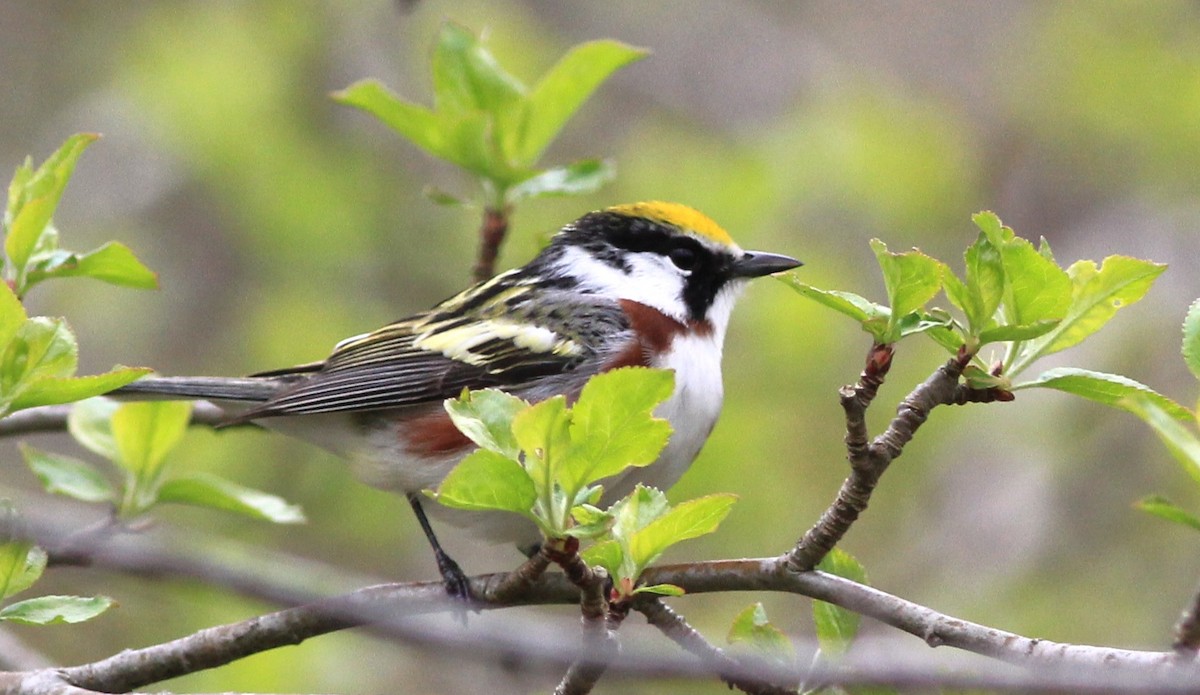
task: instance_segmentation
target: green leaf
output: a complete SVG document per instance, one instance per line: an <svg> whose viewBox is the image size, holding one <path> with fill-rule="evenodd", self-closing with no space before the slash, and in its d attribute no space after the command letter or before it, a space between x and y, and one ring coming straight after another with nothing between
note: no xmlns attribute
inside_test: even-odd
<svg viewBox="0 0 1200 695"><path fill-rule="evenodd" d="M71 376L77 367L77 345L73 335L63 320L39 316L28 319L19 327L0 359L0 384L4 385L4 391L12 396L16 385L34 378Z"/></svg>
<svg viewBox="0 0 1200 695"><path fill-rule="evenodd" d="M932 326L925 333L938 344L942 346L952 354L957 354L958 350L966 343L960 331L948 326Z"/></svg>
<svg viewBox="0 0 1200 695"><path fill-rule="evenodd" d="M647 51L609 40L589 42L576 46L560 59L538 82L528 97L518 157L519 162L528 166L536 162L571 117L599 86L617 70L647 55Z"/></svg>
<svg viewBox="0 0 1200 695"><path fill-rule="evenodd" d="M8 189L6 213L4 217L6 222L16 215L21 205L23 205L28 196L28 186L34 175L31 157L27 156L22 164L17 167Z"/></svg>
<svg viewBox="0 0 1200 695"><path fill-rule="evenodd" d="M0 600L6 599L29 588L39 579L46 566L47 558L45 551L30 542L18 540L10 540L0 545Z"/></svg>
<svg viewBox="0 0 1200 695"><path fill-rule="evenodd" d="M981 232L975 242L966 251L964 255L966 282L961 282L955 277L953 281L948 279L952 274L947 270L946 292L951 301L963 311L973 334L979 334L992 318L1004 297L1005 274L1000 250L989 241L986 235Z"/></svg>
<svg viewBox="0 0 1200 695"><path fill-rule="evenodd" d="M783 632L769 621L765 609L761 603L755 603L740 612L734 619L727 636L727 642L736 645L741 644L749 646L761 654L779 663L790 663L794 657L794 651L791 642Z"/></svg>
<svg viewBox="0 0 1200 695"><path fill-rule="evenodd" d="M441 116L439 120L445 143L441 156L454 164L491 182L495 186L502 188L529 175L527 171L514 169L505 162L493 142L494 124L491 117L481 111L454 116Z"/></svg>
<svg viewBox="0 0 1200 695"><path fill-rule="evenodd" d="M823 652L830 654L841 654L848 650L857 633L860 621L859 614L836 605L821 601L813 601L813 613L818 641ZM817 569L863 584L867 582L865 570L853 556L835 547L818 565Z"/></svg>
<svg viewBox="0 0 1200 695"><path fill-rule="evenodd" d="M63 495L87 502L110 502L116 498L116 494L110 482L98 471L90 465L77 459L42 451L21 443L20 449L26 464L36 474L47 493Z"/></svg>
<svg viewBox="0 0 1200 695"><path fill-rule="evenodd" d="M522 200L540 197L567 195L579 195L593 192L615 178L615 168L610 161L591 159L577 162L565 166L548 169L522 181L509 189L506 196L508 204L514 204Z"/></svg>
<svg viewBox="0 0 1200 695"><path fill-rule="evenodd" d="M18 330L27 320L27 316L23 306L12 289L6 282L0 281L0 353L2 353L16 334Z"/></svg>
<svg viewBox="0 0 1200 695"><path fill-rule="evenodd" d="M19 278L25 269L30 257L38 244L52 217L57 201L47 196L34 199L25 204L9 226L5 242L5 251Z"/></svg>
<svg viewBox="0 0 1200 695"><path fill-rule="evenodd" d="M675 597L683 596L687 592L681 587L670 584L658 584L654 585L642 586L634 589L633 594L651 594Z"/></svg>
<svg viewBox="0 0 1200 695"><path fill-rule="evenodd" d="M1061 322L1058 320L1041 320L1034 323L1025 325L1010 325L998 326L981 331L978 336L980 345L996 342L1019 341L1030 340L1044 335L1055 328Z"/></svg>
<svg viewBox="0 0 1200 695"><path fill-rule="evenodd" d="M895 319L909 314L923 308L938 292L942 286L942 263L916 250L902 253L891 253L882 241L873 238L869 244L875 253L881 269L890 305L891 316Z"/></svg>
<svg viewBox="0 0 1200 695"><path fill-rule="evenodd" d="M572 518L579 524L591 524L609 521L614 517L608 512L598 508L591 504L583 503L572 508Z"/></svg>
<svg viewBox="0 0 1200 695"><path fill-rule="evenodd" d="M1002 225L1000 218L993 211L982 211L972 216L972 221L987 237L995 247L999 248L1015 236L1012 229Z"/></svg>
<svg viewBox="0 0 1200 695"><path fill-rule="evenodd" d="M360 81L331 95L336 101L357 108L373 115L416 146L437 157L453 159L447 155L447 145L441 122L435 113L427 108L403 101L377 80L370 79Z"/></svg>
<svg viewBox="0 0 1200 695"><path fill-rule="evenodd" d="M682 502L648 524L630 540L630 548L634 561L640 569L654 562L669 547L682 541L712 533L726 517L737 499L735 494L717 494Z"/></svg>
<svg viewBox="0 0 1200 695"><path fill-rule="evenodd" d="M289 504L278 496L243 486L215 476L204 474L195 474L185 477L172 479L164 483L158 490L158 502L171 502L218 509L280 524L304 523L306 519L299 506Z"/></svg>
<svg viewBox="0 0 1200 695"><path fill-rule="evenodd" d="M116 401L106 398L90 398L74 404L67 418L68 430L74 439L86 449L110 461L117 461L119 454L112 430L112 418L119 405Z"/></svg>
<svg viewBox="0 0 1200 695"><path fill-rule="evenodd" d="M1198 530L1200 530L1200 517L1186 511L1160 496L1148 496L1134 504L1137 508L1160 518Z"/></svg>
<svg viewBox="0 0 1200 695"><path fill-rule="evenodd" d="M1153 399L1143 395L1127 398L1122 406L1137 415L1152 428L1175 459L1181 464L1185 471L1194 480L1200 483L1200 442L1194 434L1183 426L1176 416Z"/></svg>
<svg viewBox="0 0 1200 695"><path fill-rule="evenodd" d="M669 505L666 495L658 489L638 484L630 494L613 504L609 511L615 518L613 533L615 540L629 542L636 533L668 511Z"/></svg>
<svg viewBox="0 0 1200 695"><path fill-rule="evenodd" d="M43 596L14 603L0 609L0 619L22 624L35 625L45 625L59 623L77 623L92 619L109 609L114 603L109 597L52 596Z"/></svg>
<svg viewBox="0 0 1200 695"><path fill-rule="evenodd" d="M1072 285L1067 273L1056 264L1036 251L1028 240L1014 237L1000 248L1007 277L1007 287L1008 297L1005 303L1008 323L1016 325L1028 325L1043 321L1056 321L1063 318L1071 305Z"/></svg>
<svg viewBox="0 0 1200 695"><path fill-rule="evenodd" d="M471 510L499 510L512 512L532 518L532 510L537 500L537 494L530 476L518 462L492 450L479 449L464 458L446 477L438 487L435 498L439 503L452 508Z"/></svg>
<svg viewBox="0 0 1200 695"><path fill-rule="evenodd" d="M882 306L853 293L819 289L802 282L792 274L783 274L776 277L793 288L799 294L847 316L865 326L869 321L887 320L890 315L888 307Z"/></svg>
<svg viewBox="0 0 1200 695"><path fill-rule="evenodd" d="M74 373L77 361L77 349L74 337L61 319L52 319L45 317L35 317L25 321L0 353L0 414L12 409L25 390L34 382L40 379L69 376Z"/></svg>
<svg viewBox="0 0 1200 695"><path fill-rule="evenodd" d="M516 460L519 455L519 448L512 432L512 423L515 416L520 410L529 407L528 403L519 398L494 389L486 389L477 391L467 391L457 399L446 399L444 406L456 427L479 447L497 452L510 459Z"/></svg>
<svg viewBox="0 0 1200 695"><path fill-rule="evenodd" d="M1075 368L1057 368L1046 371L1033 380L1013 385L1012 391L1036 387L1053 389L1081 396L1108 406L1129 410L1141 416L1137 403L1143 399L1155 405L1171 418L1187 421L1192 419L1192 413L1186 408L1141 383L1123 376Z"/></svg>
<svg viewBox="0 0 1200 695"><path fill-rule="evenodd" d="M116 285L145 289L156 289L158 285L157 275L143 264L128 247L118 242L109 242L94 250L82 255L64 251L55 251L41 258L34 257L27 281L29 285L51 278L74 277L88 277Z"/></svg>
<svg viewBox="0 0 1200 695"><path fill-rule="evenodd" d="M523 465L533 481L536 489L543 492L549 489L552 481L557 479L556 467L568 456L571 445L570 428L570 415L567 410L565 397L556 396L524 409L515 416L512 423L512 431L520 448L525 452Z"/></svg>
<svg viewBox="0 0 1200 695"><path fill-rule="evenodd" d="M580 554L581 558L589 565L602 567L606 569L611 577L618 577L619 570L622 563L623 553L619 543L614 540L608 540L593 545L583 550Z"/></svg>
<svg viewBox="0 0 1200 695"><path fill-rule="evenodd" d="M596 539L608 533L611 529L613 518L606 516L589 523L578 523L569 527L563 531L563 535L584 540Z"/></svg>
<svg viewBox="0 0 1200 695"><path fill-rule="evenodd" d="M1183 324L1183 333L1182 354L1189 369L1196 378L1200 380L1200 298L1191 304Z"/></svg>
<svg viewBox="0 0 1200 695"><path fill-rule="evenodd" d="M75 402L107 393L119 387L132 382L154 370L146 368L134 368L118 367L108 373L78 377L49 377L34 379L22 390L11 406L11 410L18 410L26 408Z"/></svg>
<svg viewBox="0 0 1200 695"><path fill-rule="evenodd" d="M523 96L525 88L518 80L501 68L493 56L471 31L453 22L443 22L432 61L433 83L436 110L452 115L473 110L480 110L495 114Z"/></svg>
<svg viewBox="0 0 1200 695"><path fill-rule="evenodd" d="M24 179L23 191L15 195L10 186L10 208L11 220L5 241L5 251L19 275L23 275L26 263L36 248L55 211L79 157L86 148L100 136L94 134L74 134L31 175L18 176Z"/></svg>
<svg viewBox="0 0 1200 695"><path fill-rule="evenodd" d="M603 492L603 486L598 485L586 486L580 489L576 494L571 507L594 505L598 504Z"/></svg>
<svg viewBox="0 0 1200 695"><path fill-rule="evenodd" d="M1071 304L1060 324L1044 336L1026 344L1008 371L1011 377L1021 371L1037 358L1071 347L1098 330L1112 318L1119 309L1134 303L1143 297L1166 266L1148 261L1122 256L1109 256L1098 270L1092 261L1078 261L1067 270L1073 287Z"/></svg>
<svg viewBox="0 0 1200 695"><path fill-rule="evenodd" d="M952 319L947 315L941 315L940 310L935 309L928 312L920 311L914 312L900 318L894 328L897 335L901 338L911 335L928 332L939 329L947 329L953 324Z"/></svg>
<svg viewBox="0 0 1200 695"><path fill-rule="evenodd" d="M671 434L669 422L652 416L653 410L674 392L674 372L637 367L628 367L607 371L591 378L584 387L573 409L570 435L573 448L569 463L560 469L559 477L566 492L573 496L575 491L593 482L616 474L631 466L645 466L655 461Z"/></svg>
<svg viewBox="0 0 1200 695"><path fill-rule="evenodd" d="M994 388L1001 388L1007 390L1011 390L1011 384L1007 377L994 375L987 371L975 365L969 365L964 369L963 378L969 388L983 390Z"/></svg>
<svg viewBox="0 0 1200 695"><path fill-rule="evenodd" d="M618 543L617 564L612 567L606 566L615 581L626 580L633 582L640 574L644 566L638 563L631 546L639 532L649 524L667 512L669 505L665 494L657 489L638 484L630 494L614 503L609 510L614 519L611 531L612 538Z"/></svg>
<svg viewBox="0 0 1200 695"><path fill-rule="evenodd" d="M192 403L174 401L150 401L139 403L127 403L118 408L113 415L113 436L118 454L115 462L136 477L139 490L148 493L155 490L168 454L183 437L192 414Z"/></svg>

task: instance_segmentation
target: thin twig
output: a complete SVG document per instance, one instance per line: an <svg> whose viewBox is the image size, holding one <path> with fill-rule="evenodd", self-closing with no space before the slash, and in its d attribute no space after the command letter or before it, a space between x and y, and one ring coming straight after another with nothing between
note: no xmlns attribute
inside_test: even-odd
<svg viewBox="0 0 1200 695"><path fill-rule="evenodd" d="M580 590L580 604L583 634L581 653L572 663L554 691L556 695L585 695L592 690L618 653L619 648L615 632L620 620L610 622L609 604L605 594L609 576L603 568L590 566L578 555L579 541L576 537L543 542L538 554L562 568L565 578Z"/></svg>
<svg viewBox="0 0 1200 695"><path fill-rule="evenodd" d="M502 244L507 234L509 221L509 210L505 208L499 209L488 207L484 211L483 223L480 229L480 243L477 261L473 269L473 277L476 282L482 282L495 275L495 264Z"/></svg>
<svg viewBox="0 0 1200 695"><path fill-rule="evenodd" d="M597 567L588 572L581 596L582 648L580 656L572 663L554 691L555 695L588 695L619 653L619 644L616 637L615 626L609 622L608 603L604 595L607 573L603 568ZM579 564L586 568L586 564L579 560L577 553L573 553Z"/></svg>
<svg viewBox="0 0 1200 695"><path fill-rule="evenodd" d="M506 574L496 575L500 580L494 584L488 584L479 598L487 603L506 603L515 599L531 589L533 585L542 575L551 563L550 559L540 551L530 557L514 571Z"/></svg>
<svg viewBox="0 0 1200 695"><path fill-rule="evenodd" d="M681 616L659 599L654 599L638 602L634 607L645 616L648 622L686 651L696 656L727 684L751 695L782 695L794 693L795 690L772 684L756 678L749 678L744 675L745 669L739 662L724 651L710 642Z"/></svg>
<svg viewBox="0 0 1200 695"><path fill-rule="evenodd" d="M943 365L905 397L897 409L897 414L883 434L869 442L865 422L865 413L890 367L893 353L891 346L875 344L868 355L866 366L856 385L844 386L839 392L846 419L846 444L851 473L844 481L832 503L785 557L788 568L796 572L809 570L816 566L844 536L868 505L875 486L892 461L898 457L934 407L953 403L964 396L958 388L958 380L971 357L963 352Z"/></svg>
<svg viewBox="0 0 1200 695"><path fill-rule="evenodd" d="M27 434L63 432L67 430L68 417L71 409L70 405L39 406L19 411L0 419L0 437ZM215 426L223 423L229 418L229 414L207 401L196 401L193 407L191 424L201 426ZM245 427L258 427L252 423L244 423ZM244 426L239 423L228 427Z"/></svg>

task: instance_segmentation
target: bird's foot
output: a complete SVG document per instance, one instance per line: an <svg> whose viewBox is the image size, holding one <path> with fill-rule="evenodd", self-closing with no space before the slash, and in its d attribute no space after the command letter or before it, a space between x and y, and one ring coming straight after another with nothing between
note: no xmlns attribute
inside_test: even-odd
<svg viewBox="0 0 1200 695"><path fill-rule="evenodd" d="M446 552L436 552L435 558L446 592L453 598L465 602L470 602L472 597L469 579L457 563Z"/></svg>

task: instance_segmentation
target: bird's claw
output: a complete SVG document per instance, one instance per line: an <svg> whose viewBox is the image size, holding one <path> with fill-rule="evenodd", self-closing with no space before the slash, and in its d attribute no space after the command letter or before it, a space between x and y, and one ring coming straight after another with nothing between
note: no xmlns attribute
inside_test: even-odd
<svg viewBox="0 0 1200 695"><path fill-rule="evenodd" d="M469 602L472 598L469 578L455 561L445 553L438 553L436 560L443 582L446 591L452 598L466 602Z"/></svg>

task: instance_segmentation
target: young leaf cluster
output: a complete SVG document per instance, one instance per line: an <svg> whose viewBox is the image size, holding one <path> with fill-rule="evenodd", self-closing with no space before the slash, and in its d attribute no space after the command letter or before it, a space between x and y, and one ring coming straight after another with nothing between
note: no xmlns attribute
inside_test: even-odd
<svg viewBox="0 0 1200 695"><path fill-rule="evenodd" d="M46 566L47 556L43 550L30 542L12 537L11 532L16 524L15 513L6 503L0 503L0 534L4 534L0 541L0 602L6 602L9 598L30 588L41 576ZM23 624L42 625L57 623L75 623L88 620L102 613L114 604L112 600L104 596L92 597L49 595L17 601L0 606L0 620Z"/></svg>
<svg viewBox="0 0 1200 695"><path fill-rule="evenodd" d="M465 393L459 399L446 401L446 408L457 427L479 447L450 472L433 496L443 505L468 510L498 510L520 514L536 524L546 539L577 538L590 540L606 532L610 518L595 507L603 491L597 483L632 466L644 466L653 462L671 434L668 422L652 416L653 409L670 395L674 387L673 372L640 368L611 370L588 381L573 407L561 395L530 405L519 398L493 389Z"/></svg>
<svg viewBox="0 0 1200 695"><path fill-rule="evenodd" d="M737 497L731 494L715 494L687 501L670 507L664 493L656 489L639 485L631 494L615 503L610 510L613 522L607 539L592 546L582 553L585 562L605 568L614 582L614 593L619 600L641 593L682 596L683 590L675 585L663 584L637 587L636 582L641 573L661 556L667 548L681 541L712 533L729 513Z"/></svg>
<svg viewBox="0 0 1200 695"><path fill-rule="evenodd" d="M0 262L5 282L0 287L0 417L24 408L72 402L112 390L145 374L149 370L118 367L105 374L75 377L79 357L76 339L62 318L28 317L20 300L30 287L46 279L62 277L91 277L121 285L137 287L156 287L156 276L138 261L129 249L114 242L82 255L60 249L52 218L77 161L85 148L98 137L90 133L70 137L61 148L35 169L29 160L18 167L10 184L3 219L4 255Z"/></svg>
<svg viewBox="0 0 1200 695"><path fill-rule="evenodd" d="M653 410L674 392L674 372L635 367L607 371L590 379L572 406L560 395L531 405L510 394L490 389L464 393L459 399L446 401L446 408L458 429L479 447L452 470L431 496L444 505L460 509L502 511L521 515L536 525L548 543L570 538L602 541L584 553L585 561L606 567L625 598L639 591L674 592L668 587L633 588L641 571L675 543L714 531L733 503L733 496L715 495L670 507L663 492L642 486L607 509L598 508L604 484L630 467L646 466L655 461L672 432L667 422L653 416Z"/></svg>
<svg viewBox="0 0 1200 695"><path fill-rule="evenodd" d="M176 475L169 463L169 454L182 438L190 421L191 407L190 403L159 401L118 405L106 399L90 399L76 405L69 416L68 425L72 435L82 446L111 462L121 474L121 483L115 486L106 475L88 462L22 445L21 450L25 461L47 491L87 502L112 504L119 517L127 519L143 514L157 504L173 502L219 509L278 523L298 523L305 520L300 510L277 497L210 475L199 473Z"/></svg>
<svg viewBox="0 0 1200 695"><path fill-rule="evenodd" d="M951 352L971 359L963 374L970 388L1008 393L1033 387L1052 388L1118 407L1130 396L1143 395L1171 410L1176 418L1188 414L1146 386L1123 376L1073 368L1051 369L1030 380L1016 381L1038 359L1076 345L1102 328L1119 310L1140 300L1166 266L1127 256L1110 256L1101 263L1082 259L1065 268L1058 264L1045 238L1037 245L1017 235L992 212L981 212L972 218L980 233L964 253L964 273L958 276L947 265L916 250L894 254L878 239L871 242L883 276L889 304L883 306L851 292L817 289L788 276L784 278L797 292L858 321L879 345L889 345L912 334L924 333ZM985 362L979 351L988 344L1002 347L998 360ZM942 291L956 313L927 305Z"/></svg>
<svg viewBox="0 0 1200 695"><path fill-rule="evenodd" d="M89 277L114 284L140 288L157 288L157 276L142 264L126 246L116 242L110 242L90 252L78 253L59 248L57 231L51 220L81 153L100 136L86 133L72 136L36 170L29 159L18 167L8 189L7 204L3 219L4 246L3 275L8 285L18 297L23 297L32 286L47 279L66 277Z"/></svg>
<svg viewBox="0 0 1200 695"><path fill-rule="evenodd" d="M645 51L611 40L586 42L573 48L530 88L502 67L478 36L461 26L447 21L441 28L432 59L433 109L403 100L376 80L362 80L333 95L336 100L370 113L427 153L456 165L480 178L485 207L499 210L525 198L591 192L613 177L611 164L593 159L543 170L536 169L537 162L565 124L595 90L618 69L645 56ZM453 203L462 202L450 194L436 192L430 195L436 202Z"/></svg>

